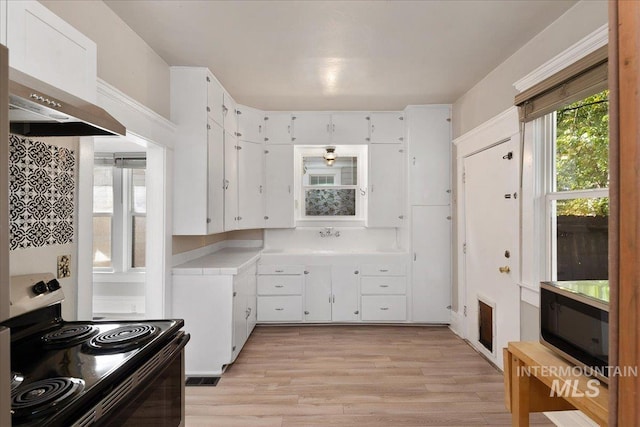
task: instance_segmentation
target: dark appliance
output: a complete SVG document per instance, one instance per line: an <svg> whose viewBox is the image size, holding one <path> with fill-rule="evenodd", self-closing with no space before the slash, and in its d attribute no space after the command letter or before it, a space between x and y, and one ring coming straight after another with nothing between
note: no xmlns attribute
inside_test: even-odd
<svg viewBox="0 0 640 427"><path fill-rule="evenodd" d="M147 425L160 426L184 426L184 348L190 337L181 330L184 322L180 319L103 322L64 321L61 317L62 290L58 281L49 273L11 277L11 318L1 324L11 329L11 417L13 426L85 426L94 425L133 426Z"/></svg>
<svg viewBox="0 0 640 427"><path fill-rule="evenodd" d="M583 368L585 373L596 377L608 384L608 374L609 338L608 334L609 322L609 285L607 280L586 280L577 281L542 282L540 297L540 339L541 343L571 362Z"/></svg>

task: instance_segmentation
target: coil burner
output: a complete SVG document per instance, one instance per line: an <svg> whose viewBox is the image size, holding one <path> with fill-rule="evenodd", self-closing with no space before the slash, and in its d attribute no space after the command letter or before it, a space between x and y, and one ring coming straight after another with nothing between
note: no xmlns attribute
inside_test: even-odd
<svg viewBox="0 0 640 427"><path fill-rule="evenodd" d="M98 333L98 329L90 325L69 325L49 333L43 335L41 339L45 348L54 349L69 347L83 342L92 336Z"/></svg>
<svg viewBox="0 0 640 427"><path fill-rule="evenodd" d="M119 327L97 335L90 340L84 347L86 351L93 353L114 353L125 352L139 347L150 340L160 332L155 326L146 324L133 324Z"/></svg>
<svg viewBox="0 0 640 427"><path fill-rule="evenodd" d="M36 415L40 416L50 413L55 412L60 404L83 390L84 386L84 381L76 378L62 377L55 377L19 386L12 393L12 412L16 418L21 418Z"/></svg>

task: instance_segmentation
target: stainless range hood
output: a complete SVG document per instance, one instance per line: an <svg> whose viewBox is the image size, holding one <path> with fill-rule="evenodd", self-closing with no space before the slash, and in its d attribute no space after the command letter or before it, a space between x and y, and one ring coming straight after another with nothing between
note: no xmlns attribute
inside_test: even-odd
<svg viewBox="0 0 640 427"><path fill-rule="evenodd" d="M9 69L9 110L10 132L26 136L74 136L125 135L126 128L103 109L95 105L45 83L15 69Z"/></svg>

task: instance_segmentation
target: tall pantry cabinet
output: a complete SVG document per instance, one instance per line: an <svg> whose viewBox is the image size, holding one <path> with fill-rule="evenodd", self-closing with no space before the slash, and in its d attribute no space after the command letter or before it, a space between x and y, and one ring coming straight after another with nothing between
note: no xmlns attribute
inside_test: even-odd
<svg viewBox="0 0 640 427"><path fill-rule="evenodd" d="M177 235L203 235L224 232L224 117L223 106L224 90L214 77L206 68L192 67L171 67L171 120L177 124L179 137L174 155L174 174L173 233Z"/></svg>
<svg viewBox="0 0 640 427"><path fill-rule="evenodd" d="M405 111L407 126L409 177L409 199L411 218L410 233L412 264L412 320L416 322L450 323L451 287L451 180L450 176L451 164L451 110L449 105L424 105L422 106L409 106Z"/></svg>

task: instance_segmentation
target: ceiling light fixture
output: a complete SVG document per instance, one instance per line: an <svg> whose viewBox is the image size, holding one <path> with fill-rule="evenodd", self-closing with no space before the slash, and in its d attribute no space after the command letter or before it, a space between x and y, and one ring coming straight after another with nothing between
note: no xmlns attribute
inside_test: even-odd
<svg viewBox="0 0 640 427"><path fill-rule="evenodd" d="M324 153L323 157L327 165L328 166L332 166L336 160L337 156L335 153L335 147L327 147L326 150L325 155Z"/></svg>

